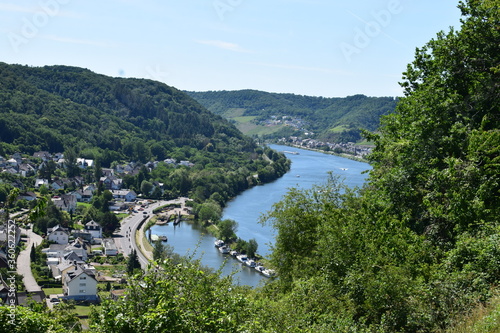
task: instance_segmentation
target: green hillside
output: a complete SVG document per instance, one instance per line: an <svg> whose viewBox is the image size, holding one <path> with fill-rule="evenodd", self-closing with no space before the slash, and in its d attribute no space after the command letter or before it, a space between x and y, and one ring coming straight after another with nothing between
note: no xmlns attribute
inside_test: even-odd
<svg viewBox="0 0 500 333"><path fill-rule="evenodd" d="M306 132L314 133L313 137L331 142L340 142L357 141L361 139L360 128L372 131L377 129L380 123L380 117L394 111L397 100L392 97L369 97L362 95L351 96L344 98L328 98L263 92L254 90L186 92L211 111L233 121L244 134L268 137L288 135L302 135ZM292 121L292 124L277 124L269 125L269 120L279 118L287 115ZM292 120L296 119L296 125Z"/></svg>
<svg viewBox="0 0 500 333"><path fill-rule="evenodd" d="M500 0L466 0L458 2L462 17L460 29L442 32L415 52L415 60L407 66L401 86L406 90L394 113L383 118L381 128L370 138L377 144L371 157L373 166L367 183L362 190L348 189L332 176L326 183L307 189L294 188L261 219L275 228L276 236L266 266L276 269L277 277L255 290L234 284L230 278L207 272L198 262L168 259L149 271L128 279L126 298L104 300L100 308L93 308L88 318L91 332L267 332L320 333L341 332L364 333L492 333L499 332L500 228ZM75 318L67 316L63 308L50 313L40 307L19 307L12 309L0 307L0 332L68 332L74 327ZM9 320L11 313L21 319L14 323Z"/></svg>
<svg viewBox="0 0 500 333"><path fill-rule="evenodd" d="M253 174L265 174L265 181L277 177L287 170L285 158L271 166L262 156L263 150L257 147L251 138L245 136L235 127L222 117L213 114L184 93L172 87L151 80L114 78L94 73L86 69L63 66L30 67L0 63L0 157L17 152L30 155L37 151L62 152L72 150L80 157L98 160L103 167L108 167L114 162L129 161L145 163L152 160L161 161L170 157L178 161L189 160L195 167L185 170L168 169L154 179L177 188L173 193L186 195L197 187L212 182L213 186L206 186L199 197L204 199L217 192L226 200L252 184ZM179 177L187 181L176 181Z"/></svg>

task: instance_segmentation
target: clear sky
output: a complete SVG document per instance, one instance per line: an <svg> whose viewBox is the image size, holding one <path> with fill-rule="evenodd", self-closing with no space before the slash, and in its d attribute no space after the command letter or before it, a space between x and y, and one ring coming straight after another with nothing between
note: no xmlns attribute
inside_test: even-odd
<svg viewBox="0 0 500 333"><path fill-rule="evenodd" d="M407 65L413 60L415 48L423 45L442 30L448 31L450 26L459 27L460 12L457 8L458 1L432 0L164 0L1 0L0 5L0 62L38 66L60 64L84 67L98 73L113 76L149 78L164 82L179 89L196 91L252 89L329 97L342 97L355 94L364 94L370 96L401 96L402 91L398 84Z"/></svg>

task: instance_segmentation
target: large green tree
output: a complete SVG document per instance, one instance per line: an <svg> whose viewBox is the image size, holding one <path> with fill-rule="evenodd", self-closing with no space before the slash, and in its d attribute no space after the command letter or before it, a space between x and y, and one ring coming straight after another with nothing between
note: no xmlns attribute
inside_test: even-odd
<svg viewBox="0 0 500 333"><path fill-rule="evenodd" d="M375 168L371 175L372 182L402 216L407 216L409 225L418 233L425 233L439 241L452 240L456 234L489 220L497 220L500 183L498 163L499 156L500 94L500 55L499 4L497 0L468 0L459 4L463 15L462 26L459 31L442 32L422 48L417 49L415 59L404 74L405 97L401 99L394 114L388 116L383 120L380 135L375 137L377 146L372 157Z"/></svg>

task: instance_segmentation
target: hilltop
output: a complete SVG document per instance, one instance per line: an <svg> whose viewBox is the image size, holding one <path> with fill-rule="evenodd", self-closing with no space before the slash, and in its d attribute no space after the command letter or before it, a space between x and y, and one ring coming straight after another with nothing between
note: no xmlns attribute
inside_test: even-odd
<svg viewBox="0 0 500 333"><path fill-rule="evenodd" d="M39 151L54 153L68 152L81 158L96 160L103 167L109 167L113 164L132 161L144 164L150 161L162 161L172 159L176 161L189 161L194 166L176 169L165 167L164 172L150 179L169 184L176 189L175 193L187 194L197 188L205 187L199 191L197 197L202 201L217 192L222 196L221 203L258 181L266 182L278 177L287 170L285 157L277 154L276 161L281 158L280 163L271 163L252 139L243 135L237 128L222 117L213 114L183 92L162 83L146 79L114 78L94 73L87 69L65 66L32 67L0 63L0 156L7 156L17 152L29 155ZM263 176L257 179L255 175Z"/></svg>
<svg viewBox="0 0 500 333"><path fill-rule="evenodd" d="M290 136L288 135L303 136L330 142L355 142L361 140L361 129L373 131L379 127L381 116L386 115L394 111L397 101L395 97L369 97L362 95L356 95L343 98L330 98L306 96L292 94L272 93L254 90L240 90L238 91L224 91L186 92L192 97L211 111L232 121L244 134L268 137Z"/></svg>

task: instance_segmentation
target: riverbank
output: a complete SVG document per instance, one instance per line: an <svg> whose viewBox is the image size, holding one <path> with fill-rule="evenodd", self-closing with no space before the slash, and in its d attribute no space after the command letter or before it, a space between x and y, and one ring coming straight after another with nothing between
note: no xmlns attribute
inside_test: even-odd
<svg viewBox="0 0 500 333"><path fill-rule="evenodd" d="M322 149L307 147L302 146L293 144L285 143L280 142L275 145L292 147L300 149L312 151L316 152L335 156L348 159L355 161L369 164L369 160L366 159L362 157L353 155L352 154L342 153L336 153L332 151L327 151Z"/></svg>

